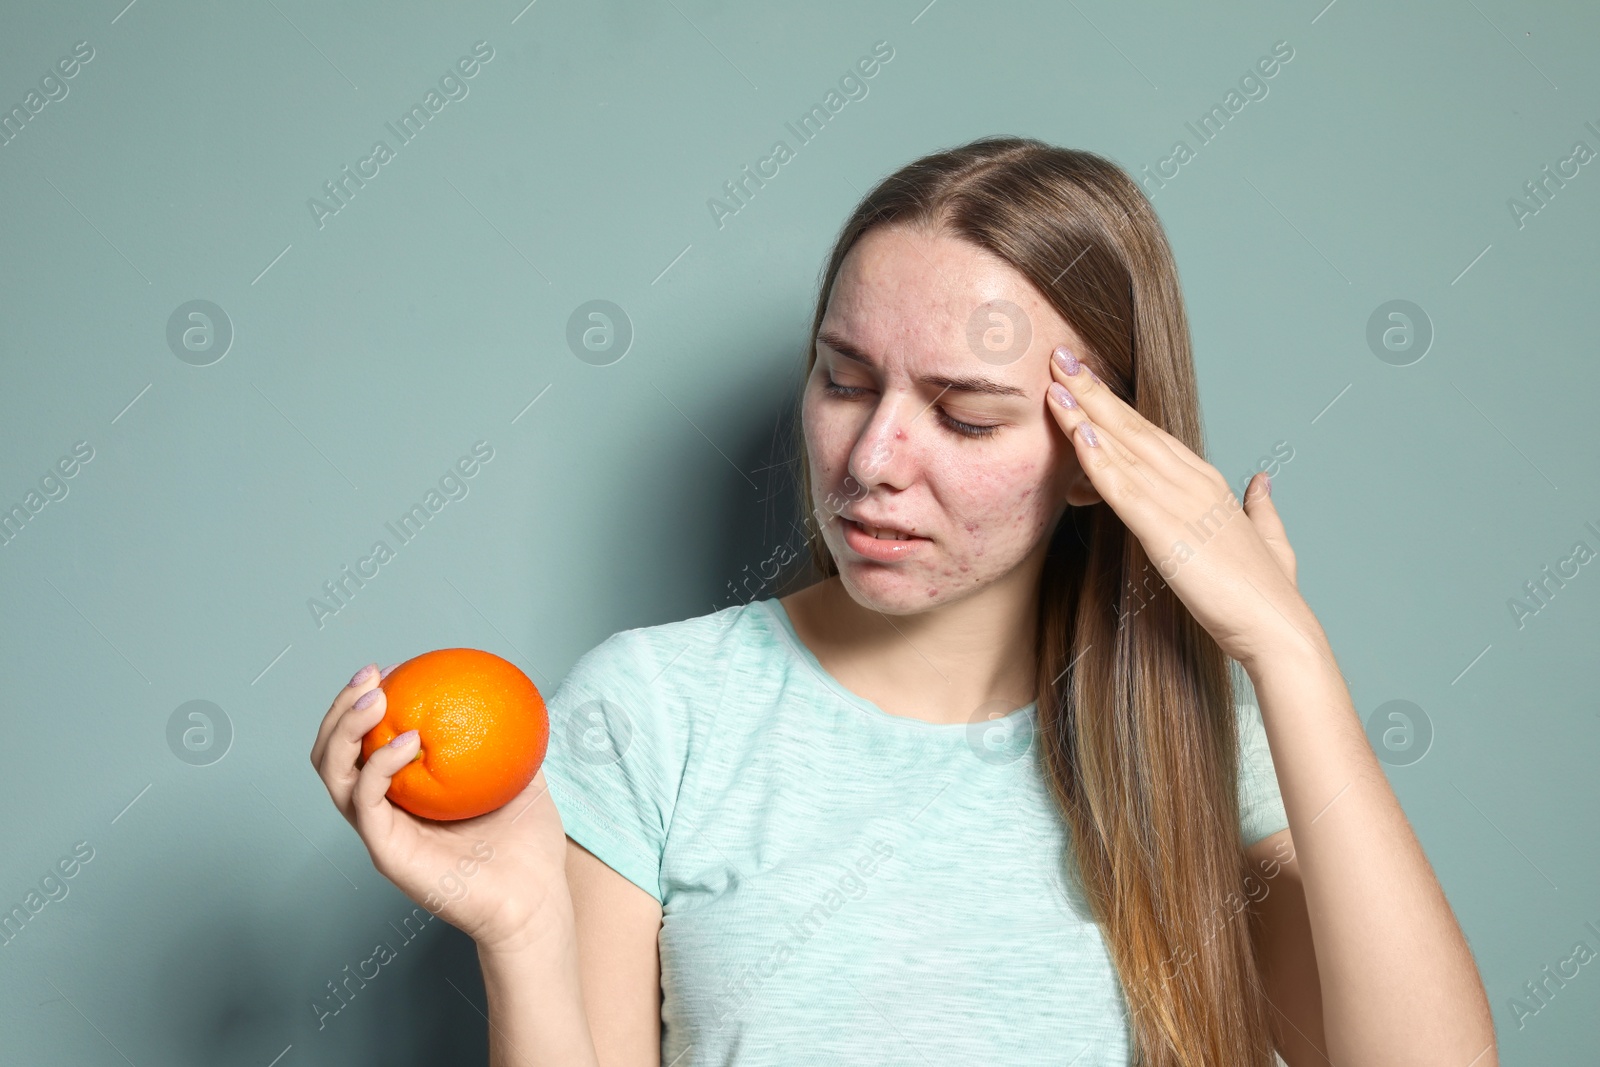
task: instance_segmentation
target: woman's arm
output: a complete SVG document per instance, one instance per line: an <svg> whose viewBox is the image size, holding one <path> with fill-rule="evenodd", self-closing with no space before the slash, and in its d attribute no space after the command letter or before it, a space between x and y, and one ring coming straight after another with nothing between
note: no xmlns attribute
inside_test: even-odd
<svg viewBox="0 0 1600 1067"><path fill-rule="evenodd" d="M375 869L415 901L474 938L489 1000L491 1061L498 1067L594 1067L599 1063L583 1003L580 960L586 927L599 905L574 908L574 896L586 904L603 898L594 892L572 891L572 848L540 768L517 798L493 811L469 820L437 821L418 818L386 799L394 774L419 755L417 731L410 731L374 752L357 768L362 741L386 712L386 696L378 684L384 674L371 662L342 689L323 718L309 756L337 809L354 826L371 855ZM459 882L458 871L473 880L470 889L446 893L444 873Z"/></svg>
<svg viewBox="0 0 1600 1067"><path fill-rule="evenodd" d="M548 931L548 942L490 948L480 943L477 949L488 1002L489 1067L599 1067L581 995L575 931L569 923L565 929Z"/></svg>
<svg viewBox="0 0 1600 1067"><path fill-rule="evenodd" d="M1264 972L1276 1022L1291 1035L1285 1050L1312 1047L1315 1037L1325 1036L1327 1058L1336 1063L1489 1067L1498 1063L1490 1008L1472 956L1437 880L1371 748L1322 629L1309 612L1285 626L1283 639L1243 664L1254 685L1289 821L1294 853L1294 879L1272 888L1262 903ZM1320 1019L1304 1016L1306 989L1320 986Z"/></svg>
<svg viewBox="0 0 1600 1067"><path fill-rule="evenodd" d="M1245 849L1255 882L1247 887L1261 886L1259 898L1251 891L1252 909L1258 922L1255 946L1258 968L1269 1008L1277 1050L1289 1067L1321 1067L1329 1062L1323 1024L1321 996L1314 942L1292 836L1286 828Z"/></svg>
<svg viewBox="0 0 1600 1067"><path fill-rule="evenodd" d="M1487 997L1455 918L1369 744L1322 628L1297 588L1295 559L1264 472L1253 475L1241 505L1224 477L1180 440L1130 407L1061 346L1052 362L1051 408L1099 498L1114 508L1177 596L1227 655L1242 663L1254 686L1290 825L1312 937L1327 1051L1334 1064L1485 1067L1498 1063Z"/></svg>
<svg viewBox="0 0 1600 1067"><path fill-rule="evenodd" d="M583 998L601 1067L659 1067L662 1036L660 966L658 937L662 922L662 906L658 901L568 837L567 876L574 904Z"/></svg>
<svg viewBox="0 0 1600 1067"><path fill-rule="evenodd" d="M490 1067L659 1067L661 1038L658 934L662 915L660 903L569 838L566 863L569 897L561 910L571 921L552 921L520 943L478 950L489 1006Z"/></svg>

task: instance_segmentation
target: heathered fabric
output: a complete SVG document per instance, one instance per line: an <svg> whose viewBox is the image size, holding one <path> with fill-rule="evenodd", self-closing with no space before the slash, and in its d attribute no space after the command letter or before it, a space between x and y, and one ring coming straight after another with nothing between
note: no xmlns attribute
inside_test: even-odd
<svg viewBox="0 0 1600 1067"><path fill-rule="evenodd" d="M662 1067L871 1064L879 1067L992 1064L1096 1067L1129 1062L1129 1038L1121 989L1101 935L1069 874L1066 829L1041 776L1033 735L1036 705L973 726L932 724L891 714L842 687L800 642L775 597L673 623L618 632L582 656L548 701L552 731L544 772L568 836L661 902ZM1288 826L1258 710L1241 704L1241 821L1247 844Z"/></svg>

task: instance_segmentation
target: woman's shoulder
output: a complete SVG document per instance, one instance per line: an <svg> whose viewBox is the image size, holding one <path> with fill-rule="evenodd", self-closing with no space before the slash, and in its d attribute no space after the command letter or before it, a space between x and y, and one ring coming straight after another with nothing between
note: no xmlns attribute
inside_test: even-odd
<svg viewBox="0 0 1600 1067"><path fill-rule="evenodd" d="M634 635L656 647L676 648L693 646L708 648L725 646L742 631L748 632L753 626L764 624L769 617L763 601L753 601L719 608L707 613L679 620L627 629L612 636Z"/></svg>
<svg viewBox="0 0 1600 1067"><path fill-rule="evenodd" d="M563 683L563 688L615 687L630 690L633 696L677 705L707 696L708 687L718 686L741 654L772 640L772 617L762 601L752 601L680 620L625 629L611 634L580 657Z"/></svg>
<svg viewBox="0 0 1600 1067"><path fill-rule="evenodd" d="M759 676L769 661L759 650L770 638L771 612L756 601L681 620L617 631L582 655L547 701L551 735L547 776L571 804L573 790L592 790L588 803L617 790L645 797L661 812L676 809L681 789L723 779L735 772L739 756L762 730Z"/></svg>

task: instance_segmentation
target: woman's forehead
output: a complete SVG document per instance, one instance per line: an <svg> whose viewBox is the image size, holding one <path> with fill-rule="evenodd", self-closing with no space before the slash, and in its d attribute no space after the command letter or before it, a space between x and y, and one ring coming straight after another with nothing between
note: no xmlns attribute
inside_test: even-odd
<svg viewBox="0 0 1600 1067"><path fill-rule="evenodd" d="M995 369L1013 360L994 356L994 344L1022 340L1015 352L1017 363L1077 337L1026 278L998 257L961 239L895 227L880 227L861 237L840 267L822 324L822 332L847 339L859 348L884 356L935 358L941 361L975 359Z"/></svg>

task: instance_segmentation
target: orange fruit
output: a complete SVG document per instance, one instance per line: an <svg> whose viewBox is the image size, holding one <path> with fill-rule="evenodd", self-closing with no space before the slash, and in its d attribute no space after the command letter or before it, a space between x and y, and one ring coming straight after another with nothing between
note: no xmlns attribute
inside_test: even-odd
<svg viewBox="0 0 1600 1067"><path fill-rule="evenodd" d="M386 697L384 718L362 738L362 763L375 751L409 729L419 730L420 754L394 775L386 797L412 814L434 820L467 819L496 810L518 795L535 776L546 754L549 732L547 711L538 689L518 667L495 654L471 648L450 648L423 653L396 666L379 684Z"/></svg>

